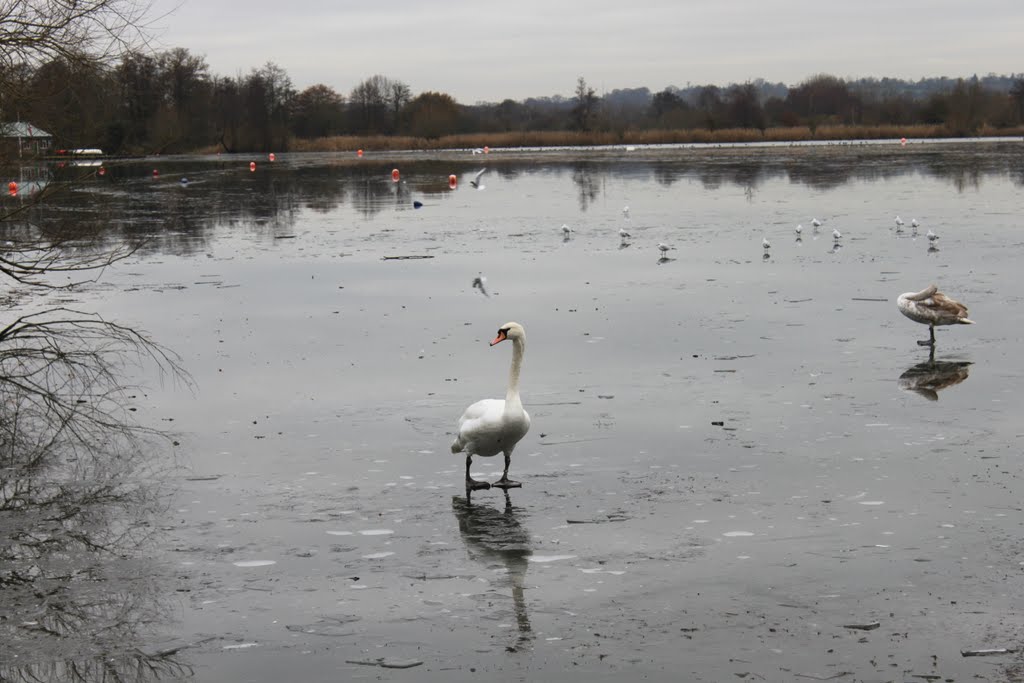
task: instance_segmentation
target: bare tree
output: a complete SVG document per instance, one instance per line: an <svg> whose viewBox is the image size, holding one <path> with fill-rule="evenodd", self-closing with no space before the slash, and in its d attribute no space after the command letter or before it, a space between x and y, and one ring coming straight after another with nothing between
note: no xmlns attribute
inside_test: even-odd
<svg viewBox="0 0 1024 683"><path fill-rule="evenodd" d="M8 239L0 254L0 274L20 284L49 289L69 288L93 280L105 268L132 255L143 243L123 241L111 244L101 233L98 226L88 228L73 218L57 221L42 219L38 224L35 220L35 210L63 188L51 189L47 187L10 212L0 215L0 224L7 224ZM95 277L85 277L91 271Z"/></svg>
<svg viewBox="0 0 1024 683"><path fill-rule="evenodd" d="M8 615L0 624L0 635L7 655L0 664L0 681L144 681L186 674L188 669L173 657L175 650L145 654L140 649L145 631L171 611L153 579L159 568L147 567L143 551L154 529L153 519L165 508L160 480L173 467L160 457L159 443L169 436L132 420L138 389L126 383L125 375L134 361L187 380L176 357L139 332L78 311L56 308L18 318L0 331L0 585ZM125 561L139 562L135 572L124 572Z"/></svg>
<svg viewBox="0 0 1024 683"><path fill-rule="evenodd" d="M574 104L572 110L572 118L574 126L577 130L584 131L590 130L593 118L596 112L596 106L598 99L593 88L589 87L584 79L581 75L578 79L574 95Z"/></svg>
<svg viewBox="0 0 1024 683"><path fill-rule="evenodd" d="M33 68L50 61L63 61L69 63L95 63L102 62L144 41L145 17L149 6L141 0L0 0L0 90L7 101L23 91L23 83L20 75L25 67Z"/></svg>

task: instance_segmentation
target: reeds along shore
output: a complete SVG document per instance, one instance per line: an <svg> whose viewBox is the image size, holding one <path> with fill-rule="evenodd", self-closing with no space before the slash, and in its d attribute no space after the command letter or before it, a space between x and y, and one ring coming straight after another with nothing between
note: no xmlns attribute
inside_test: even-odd
<svg viewBox="0 0 1024 683"><path fill-rule="evenodd" d="M380 151L451 149L493 147L543 147L704 143L708 144L809 141L840 141L907 138L919 139L959 137L943 125L912 125L842 126L819 126L813 131L807 127L777 127L764 130L735 128L714 130L702 129L574 132L570 131L529 131L448 135L436 138L420 138L408 136L336 136L310 139L294 138L290 140L289 152L320 152L353 151L360 149ZM1007 129L982 128L973 137L1024 136L1024 125ZM203 151L213 152L218 150L211 148Z"/></svg>

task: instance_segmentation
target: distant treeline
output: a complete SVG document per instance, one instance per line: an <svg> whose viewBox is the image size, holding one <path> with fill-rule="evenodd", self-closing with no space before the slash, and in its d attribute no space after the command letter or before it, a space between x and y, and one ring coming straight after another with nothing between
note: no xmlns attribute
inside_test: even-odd
<svg viewBox="0 0 1024 683"><path fill-rule="evenodd" d="M205 60L182 47L159 53L129 52L111 66L90 60L58 59L12 69L4 79L0 99L0 120L29 122L55 135L59 147L98 147L115 154L170 153L217 149L232 152L345 147L345 142L382 136L430 147L442 140L532 140L602 144L611 142L746 139L807 139L845 131L842 137L890 135L904 128L932 135L967 136L1019 131L1024 123L1024 75L912 80L884 79L846 80L821 73L793 86L759 80L742 84L671 87L653 93L647 88L617 90L599 95L580 77L571 96L542 97L467 105L439 91L417 93L402 81L380 75L369 76L344 95L321 83L297 92L284 68L272 63L233 78L211 74Z"/></svg>

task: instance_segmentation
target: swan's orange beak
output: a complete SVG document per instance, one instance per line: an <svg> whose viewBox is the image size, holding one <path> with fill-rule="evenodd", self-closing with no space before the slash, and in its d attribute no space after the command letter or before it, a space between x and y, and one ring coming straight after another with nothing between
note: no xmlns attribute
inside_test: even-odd
<svg viewBox="0 0 1024 683"><path fill-rule="evenodd" d="M490 346L493 346L503 341L507 338L506 330L499 330L498 334L494 340L490 342Z"/></svg>

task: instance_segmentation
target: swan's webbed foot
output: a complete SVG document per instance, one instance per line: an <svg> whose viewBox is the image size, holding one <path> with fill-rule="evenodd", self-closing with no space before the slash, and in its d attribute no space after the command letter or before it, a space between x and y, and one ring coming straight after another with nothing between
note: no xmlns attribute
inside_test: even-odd
<svg viewBox="0 0 1024 683"><path fill-rule="evenodd" d="M935 343L934 340L929 339L931 340L919 340L918 339L917 344L921 346L928 346L933 347Z"/></svg>
<svg viewBox="0 0 1024 683"><path fill-rule="evenodd" d="M522 483L517 481L512 480L507 478L507 476L504 476L499 480L490 485L496 488L501 488L507 491L510 488L517 488L522 487Z"/></svg>
<svg viewBox="0 0 1024 683"><path fill-rule="evenodd" d="M491 488L490 482L477 480L467 477L466 482L465 482L467 491L483 490Z"/></svg>

